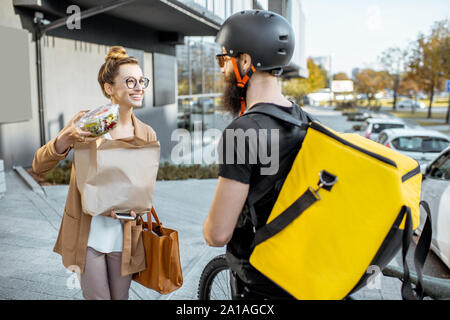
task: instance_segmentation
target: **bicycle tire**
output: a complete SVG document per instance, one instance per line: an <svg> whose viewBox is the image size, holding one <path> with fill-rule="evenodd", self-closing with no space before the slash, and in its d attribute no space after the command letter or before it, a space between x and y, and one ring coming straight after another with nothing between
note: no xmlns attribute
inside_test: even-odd
<svg viewBox="0 0 450 320"><path fill-rule="evenodd" d="M215 278L220 272L225 270L229 270L229 266L224 253L221 255L217 256L210 261L204 268L200 277L198 289L198 300L211 300L211 288ZM230 297L231 295L231 289L230 291Z"/></svg>

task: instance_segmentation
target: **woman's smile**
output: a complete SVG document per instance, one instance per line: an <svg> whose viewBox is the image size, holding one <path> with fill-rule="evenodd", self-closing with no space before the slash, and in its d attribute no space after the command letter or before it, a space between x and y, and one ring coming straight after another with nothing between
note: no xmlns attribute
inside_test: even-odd
<svg viewBox="0 0 450 320"><path fill-rule="evenodd" d="M137 101L141 101L143 97L143 94L130 94L130 96L133 100Z"/></svg>

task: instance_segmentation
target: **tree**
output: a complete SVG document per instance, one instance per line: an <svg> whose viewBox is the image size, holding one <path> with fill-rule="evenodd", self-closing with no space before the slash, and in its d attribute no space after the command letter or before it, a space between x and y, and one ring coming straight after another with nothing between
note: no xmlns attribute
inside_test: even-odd
<svg viewBox="0 0 450 320"><path fill-rule="evenodd" d="M376 71L372 69L364 69L356 74L355 81L355 87L357 93L367 94L369 105L372 100L376 100L375 94L391 86L392 79L386 71Z"/></svg>
<svg viewBox="0 0 450 320"><path fill-rule="evenodd" d="M307 61L307 66L309 74L309 77L305 79L301 78L295 78L284 80L282 84L283 94L291 97L299 101L305 96L310 93L314 92L318 90L326 87L326 72L309 57Z"/></svg>
<svg viewBox="0 0 450 320"><path fill-rule="evenodd" d="M308 58L307 63L308 70L309 72L309 76L306 80L307 88L308 93L314 92L318 90L326 87L327 83L327 75L325 70L315 63L313 59L312 58Z"/></svg>
<svg viewBox="0 0 450 320"><path fill-rule="evenodd" d="M297 101L298 102L306 95L308 94L307 87L305 80L300 78L291 78L293 79L284 80L282 83L282 90L284 95L291 97Z"/></svg>
<svg viewBox="0 0 450 320"><path fill-rule="evenodd" d="M447 22L447 27L445 36L444 36L440 47L441 47L440 53L442 66L444 73L444 79L449 80L450 78L450 41L448 23L448 19ZM446 118L446 123L450 125L450 93L449 91L448 106ZM445 82L443 79L443 86L445 86Z"/></svg>
<svg viewBox="0 0 450 320"><path fill-rule="evenodd" d="M335 74L334 73L333 80L351 80L347 75L345 72L340 72Z"/></svg>
<svg viewBox="0 0 450 320"><path fill-rule="evenodd" d="M393 87L392 86L393 92L393 110L396 110L397 97L398 89L400 82L400 73L404 71L407 55L407 51L401 49L397 47L393 47L388 49L383 52L379 58L380 61L386 71L392 79Z"/></svg>
<svg viewBox="0 0 450 320"><path fill-rule="evenodd" d="M418 84L416 80L412 77L407 74L406 75L402 77L400 82L398 86L398 93L402 95L417 95L420 89Z"/></svg>
<svg viewBox="0 0 450 320"><path fill-rule="evenodd" d="M409 75L416 80L420 88L429 94L429 99L428 118L431 118L433 98L436 90L442 89L443 81L449 73L449 53L450 49L449 42L450 29L448 20L444 20L435 23L430 35L426 36L421 33L413 44L412 54L409 63Z"/></svg>

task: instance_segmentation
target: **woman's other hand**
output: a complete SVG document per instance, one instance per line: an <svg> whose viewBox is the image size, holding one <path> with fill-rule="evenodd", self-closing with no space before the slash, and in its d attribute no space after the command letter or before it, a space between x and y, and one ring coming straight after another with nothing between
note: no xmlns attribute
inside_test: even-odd
<svg viewBox="0 0 450 320"><path fill-rule="evenodd" d="M113 210L111 210L110 213L110 217L115 218L113 219L118 219L117 215L115 214ZM136 219L136 213L132 210L131 209L130 214L134 219Z"/></svg>
<svg viewBox="0 0 450 320"><path fill-rule="evenodd" d="M84 110L86 111L81 111L76 114L60 132L57 137L55 141L55 150L58 154L62 154L72 145L76 142L90 142L95 140L99 137L92 137L91 132L86 131L79 128L76 124L77 121L81 119L84 114L90 110Z"/></svg>

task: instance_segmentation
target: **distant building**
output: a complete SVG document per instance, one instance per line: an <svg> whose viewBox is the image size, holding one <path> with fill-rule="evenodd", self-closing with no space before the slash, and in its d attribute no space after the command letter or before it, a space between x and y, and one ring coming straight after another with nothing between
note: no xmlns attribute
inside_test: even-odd
<svg viewBox="0 0 450 320"><path fill-rule="evenodd" d="M178 72L177 76L178 82L178 127L193 130L195 122L201 122L204 129L213 128L224 129L231 119L228 115L224 114L219 110L221 106L222 82L222 75L214 57L216 53L221 52L221 48L214 42L214 37L185 37L184 45L177 45L176 50ZM258 1L253 8L273 11L284 16L292 24L296 37L296 47L292 61L283 74L284 77L308 77L305 52L305 17L300 0L273 0L271 1ZM238 4L242 1L233 1L234 6L226 6L229 11L223 13L225 6L214 7L213 14L221 16L228 16L239 11L250 8ZM195 1L197 5L205 1Z"/></svg>

